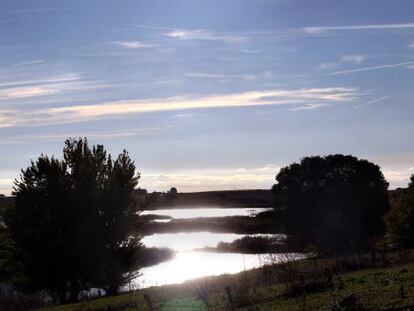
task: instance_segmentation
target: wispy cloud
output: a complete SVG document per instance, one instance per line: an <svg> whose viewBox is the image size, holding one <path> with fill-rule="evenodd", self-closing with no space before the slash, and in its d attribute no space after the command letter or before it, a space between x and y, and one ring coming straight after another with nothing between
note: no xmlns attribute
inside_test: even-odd
<svg viewBox="0 0 414 311"><path fill-rule="evenodd" d="M45 62L42 60L31 60L33 61L29 61L14 63L10 65L12 66L23 66L30 65L39 64Z"/></svg>
<svg viewBox="0 0 414 311"><path fill-rule="evenodd" d="M243 49L239 51L246 54L255 54L260 52L260 50L258 49Z"/></svg>
<svg viewBox="0 0 414 311"><path fill-rule="evenodd" d="M367 57L364 55L358 55L353 54L349 55L346 55L342 56L341 61L344 62L350 62L355 64L359 64L363 62Z"/></svg>
<svg viewBox="0 0 414 311"><path fill-rule="evenodd" d="M190 114L182 113L180 114L176 114L172 117L177 118L190 118L194 115Z"/></svg>
<svg viewBox="0 0 414 311"><path fill-rule="evenodd" d="M333 62L329 63L321 63L318 68L320 70L326 70L338 68L338 67L342 65L341 64L340 62Z"/></svg>
<svg viewBox="0 0 414 311"><path fill-rule="evenodd" d="M403 67L411 65L414 65L414 62L401 62L403 63L387 64L386 64L375 66L366 67L353 69L342 70L329 73L325 74L331 76L336 75L349 74L353 73L369 71L375 70L379 70L393 68Z"/></svg>
<svg viewBox="0 0 414 311"><path fill-rule="evenodd" d="M274 178L280 169L277 165L269 165L260 167L246 168L225 168L195 169L173 170L161 172L151 171L142 171L142 177L140 181L141 186L151 191L169 190L173 186L177 187L179 191L188 192L196 191L217 190L248 189L269 189L274 183Z"/></svg>
<svg viewBox="0 0 414 311"><path fill-rule="evenodd" d="M9 14L14 15L25 14L44 13L52 12L57 11L66 11L66 10L59 8L28 8L26 9L20 9L2 13L5 14Z"/></svg>
<svg viewBox="0 0 414 311"><path fill-rule="evenodd" d="M325 107L327 107L331 106L330 104L318 103L313 103L309 104L304 104L306 105L290 108L287 110L291 111L295 111L312 110L317 109Z"/></svg>
<svg viewBox="0 0 414 311"><path fill-rule="evenodd" d="M11 88L3 90L0 89L0 101L14 99L32 97L49 95L55 92L55 90L45 87L34 86L30 87L21 87Z"/></svg>
<svg viewBox="0 0 414 311"><path fill-rule="evenodd" d="M69 74L65 74L46 78L42 78L29 80L25 80L11 81L0 83L0 88L11 87L29 86L40 85L48 84L63 83L68 82L79 81L81 80L81 76L79 74L75 73L67 73Z"/></svg>
<svg viewBox="0 0 414 311"><path fill-rule="evenodd" d="M228 43L244 43L248 41L249 37L236 34L231 34L211 31L202 29L192 30L177 29L165 33L164 35L171 38L181 40L197 40L216 41L220 41Z"/></svg>
<svg viewBox="0 0 414 311"><path fill-rule="evenodd" d="M184 29L176 28L141 25L131 25L132 29L138 27L148 29L154 31L158 31L166 37L179 40L194 40L215 41L219 41L231 44L237 44L246 43L259 38L269 40L278 39L285 39L299 36L310 35L320 35L332 32L345 31L351 31L374 30L378 31L389 30L402 30L407 29L409 30L414 28L414 22L410 23L382 24L352 25L330 26L314 26L298 28L265 29L250 31L224 32L220 31L215 31L208 29ZM261 51L257 49L246 48L239 51L243 53L256 53Z"/></svg>
<svg viewBox="0 0 414 311"><path fill-rule="evenodd" d="M371 30L381 30L404 29L410 29L414 28L414 23L401 23L397 24L379 24L357 25L333 26L327 26L305 27L301 30L307 34L321 34L326 32L339 31L348 31Z"/></svg>
<svg viewBox="0 0 414 311"><path fill-rule="evenodd" d="M0 145L10 145L26 143L31 142L61 142L69 137L87 137L90 139L108 140L146 135L150 135L159 133L163 128L131 128L133 129L113 130L108 130L84 132L75 131L58 134L43 134L23 135L19 135L11 136L0 138Z"/></svg>
<svg viewBox="0 0 414 311"><path fill-rule="evenodd" d="M176 28L168 27L153 25L135 24L131 24L127 26L131 29L136 30L136 28L141 28L151 30L157 30L168 31L172 31Z"/></svg>
<svg viewBox="0 0 414 311"><path fill-rule="evenodd" d="M414 49L414 43L412 43L408 45L408 47Z"/></svg>
<svg viewBox="0 0 414 311"><path fill-rule="evenodd" d="M47 78L43 78L31 80L20 80L0 83L0 105L4 107L8 106L12 107L19 103L25 103L30 97L30 104L57 104L61 102L67 102L74 99L80 100L84 97L97 98L97 94L93 94L93 91L111 87L115 85L91 79L83 79L80 75L70 74Z"/></svg>
<svg viewBox="0 0 414 311"><path fill-rule="evenodd" d="M362 104L354 106L355 109L357 109L370 105L374 104L378 102L384 101L392 97L392 95L388 95L386 96L385 96L374 99Z"/></svg>
<svg viewBox="0 0 414 311"><path fill-rule="evenodd" d="M110 44L116 45L124 48L135 49L152 48L159 47L159 45L149 43L138 41L111 41Z"/></svg>
<svg viewBox="0 0 414 311"><path fill-rule="evenodd" d="M214 73L196 72L186 73L185 75L186 77L195 78L205 79L222 80L229 80L238 79L250 81L260 79L270 79L274 76L273 75L271 71L266 71L261 73L255 74L226 74Z"/></svg>
<svg viewBox="0 0 414 311"><path fill-rule="evenodd" d="M347 55L343 55L340 59L339 61L327 63L323 63L319 65L319 70L325 70L334 69L342 66L346 63L359 64L366 60L368 56L363 55L351 54Z"/></svg>
<svg viewBox="0 0 414 311"><path fill-rule="evenodd" d="M289 90L278 90L256 91L196 98L186 97L173 97L161 99L120 101L91 105L80 105L41 109L33 110L26 110L10 109L0 110L0 127L41 125L61 123L74 123L89 120L115 117L125 115L144 113L187 110L194 109L232 108L258 106L281 105L314 104L315 101L322 102L337 102L350 101L356 99L359 94L357 89L353 88L339 87L333 88L317 88Z"/></svg>
<svg viewBox="0 0 414 311"><path fill-rule="evenodd" d="M249 76L247 75L237 75L225 74L215 73L195 72L189 72L191 73L186 73L185 76L191 78L210 79L218 79L220 80L238 78L243 78Z"/></svg>

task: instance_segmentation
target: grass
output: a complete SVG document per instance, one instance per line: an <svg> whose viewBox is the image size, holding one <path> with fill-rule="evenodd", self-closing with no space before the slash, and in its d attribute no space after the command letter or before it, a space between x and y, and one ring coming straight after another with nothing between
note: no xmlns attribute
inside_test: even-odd
<svg viewBox="0 0 414 311"><path fill-rule="evenodd" d="M287 297L283 295L285 288L284 284L260 288L252 295L251 300L255 308L253 310L331 310L334 304L353 294L364 308L370 310L393 310L404 307L414 307L414 264L392 268L382 269L369 269L356 272L347 273L342 277L343 287L340 289L336 283L333 289L327 288L320 291L294 297ZM224 297L221 302L219 299L213 307L216 310L226 310ZM406 295L403 300L399 291L402 285Z"/></svg>
<svg viewBox="0 0 414 311"><path fill-rule="evenodd" d="M163 311L184 311L188 310L195 311L205 311L207 310L203 303L194 297L184 297L180 298L174 299L165 303L160 306L160 310Z"/></svg>
<svg viewBox="0 0 414 311"><path fill-rule="evenodd" d="M356 266L345 266L343 261L336 259L309 259L293 263L277 265L248 271L233 275L226 275L195 280L178 285L163 286L150 288L131 293L73 304L43 308L42 311L65 311L94 310L131 311L150 310L152 305L155 310L214 310L218 311L241 310L249 311L254 310L260 311L275 310L333 310L333 306L337 306L337 310L393 310L414 309L414 261L406 263L395 263L391 266L381 267L356 268ZM354 300L355 305L359 305L360 309L339 308L340 304L347 300Z"/></svg>

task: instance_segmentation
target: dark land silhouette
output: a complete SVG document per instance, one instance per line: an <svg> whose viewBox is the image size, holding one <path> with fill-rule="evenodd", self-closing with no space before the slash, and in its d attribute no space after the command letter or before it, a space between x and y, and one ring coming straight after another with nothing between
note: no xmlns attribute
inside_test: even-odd
<svg viewBox="0 0 414 311"><path fill-rule="evenodd" d="M173 196L169 195L169 192L165 193L158 192L150 193L140 191L136 192L139 197L144 197L150 200L150 204L147 209L171 208L178 207L183 208L206 207L219 207L223 208L230 207L270 207L273 203L273 197L271 191L266 189L251 189L249 190L238 190L216 191L195 192L187 193L178 192Z"/></svg>
<svg viewBox="0 0 414 311"><path fill-rule="evenodd" d="M413 303L414 297L405 286L414 286L409 281L414 264L411 248L414 244L414 175L406 189L388 190L388 185L378 165L346 155L311 156L281 169L271 190L214 191L191 193L181 193L174 187L166 193L149 193L137 187L140 176L133 161L125 150L113 160L102 145L90 146L86 139L70 139L65 142L62 160L42 155L25 169L15 183L12 197L0 197L0 211L2 222L0 230L0 300L7 310L23 310L49 302L59 304L78 301L84 292L92 288L104 289L107 296L117 295L120 287L128 283L143 268L169 259L175 254L169 249L145 248L141 242L141 236L152 233L206 231L236 233L280 233L283 238L267 237L245 237L230 243L219 243L216 248L208 248L203 251L251 253L282 253L290 263L289 252L302 252L306 258L297 263L277 264L271 261L261 269L235 276L238 281L231 286L215 281L208 285L199 282L193 292L207 310L213 303L219 303L224 310L250 307L266 302L266 294L258 295L256 291L270 287L281 293L271 299L282 303L298 296L304 309L308 294L326 301L346 288L352 294L330 301L333 310L365 310L363 305L378 306L360 296L367 290L364 286L351 285L354 271L358 271L373 284L377 282L365 268L378 269L378 273L393 273L393 284L398 281L399 306L407 306ZM273 210L260 213L253 217L237 216L188 219L173 219L166 223L155 222L159 215L140 216L143 209L173 208L178 206L189 208L196 206L211 207L273 207ZM161 305L162 299L155 289L136 293L146 298L118 306L111 300L99 310L125 310L129 307L139 307L146 310L155 304ZM394 295L396 285L376 289L376 293ZM189 292L184 285L174 290ZM380 279L379 284L385 284L390 281ZM385 302L377 297L378 304Z"/></svg>

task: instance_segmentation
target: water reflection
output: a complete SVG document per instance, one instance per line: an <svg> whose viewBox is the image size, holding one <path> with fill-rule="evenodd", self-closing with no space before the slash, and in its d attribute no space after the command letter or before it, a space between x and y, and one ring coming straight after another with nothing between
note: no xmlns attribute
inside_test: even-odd
<svg viewBox="0 0 414 311"><path fill-rule="evenodd" d="M185 251L208 247L216 247L219 242L232 242L245 236L256 236L276 238L282 240L287 237L283 234L252 234L248 235L244 234L222 233L200 232L193 232L189 233L170 233L154 234L144 237L142 240L145 246L161 248L165 247L170 248L175 251Z"/></svg>
<svg viewBox="0 0 414 311"><path fill-rule="evenodd" d="M142 275L136 278L131 284L132 288L139 288L162 285L182 283L187 280L208 276L235 273L262 266L266 261L268 255L246 255L230 253L213 253L197 251L188 251L186 252L178 252L174 259L142 270ZM273 254L273 263L281 262L303 258L303 255L297 254Z"/></svg>
<svg viewBox="0 0 414 311"><path fill-rule="evenodd" d="M202 251L196 250L207 247L216 247L219 242L231 242L244 236L243 234L225 233L197 232L189 233L170 233L154 234L144 237L142 241L146 247L170 248L175 251L175 256L170 260L151 267L148 267L141 270L141 276L136 278L129 286L133 289L159 285L163 285L181 283L187 280L214 275L237 273L238 272L258 267L264 264L263 259L271 255L246 255L234 253L219 253ZM187 219L201 217L249 216L253 216L260 212L268 210L270 208L205 208L183 209L176 209L153 210L143 212L143 215L153 214L167 216L177 219ZM287 255L285 254L271 254L273 263L302 258L300 254ZM271 235L284 239L285 235ZM257 234L254 236L269 236L266 234ZM157 219L160 221L170 221L170 219Z"/></svg>
<svg viewBox="0 0 414 311"><path fill-rule="evenodd" d="M189 209L181 208L175 209L167 209L149 210L143 211L142 215L156 214L157 215L169 216L176 219L185 219L201 217L215 217L238 216L253 216L260 212L262 212L271 209L269 208L193 208Z"/></svg>
<svg viewBox="0 0 414 311"><path fill-rule="evenodd" d="M147 247L159 247L157 248L167 247L172 249L175 251L181 251L192 250L198 248L211 247L215 247L220 241L227 242L231 242L235 240L244 236L245 235L240 234L222 233L198 232L193 232L189 233L177 233L155 234L149 236L145 236L142 241Z"/></svg>
<svg viewBox="0 0 414 311"><path fill-rule="evenodd" d="M162 223L167 223L171 221L171 219L155 219L152 221Z"/></svg>

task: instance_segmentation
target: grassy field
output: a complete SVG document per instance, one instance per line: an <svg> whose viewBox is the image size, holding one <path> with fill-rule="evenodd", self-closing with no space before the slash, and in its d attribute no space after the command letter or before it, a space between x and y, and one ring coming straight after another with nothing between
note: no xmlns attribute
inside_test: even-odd
<svg viewBox="0 0 414 311"><path fill-rule="evenodd" d="M109 297L68 305L49 307L40 310L45 311L110 310L114 311L149 310L173 311L177 310L253 310L398 310L414 310L414 262L401 262L384 267L378 266L368 267L366 261L358 264L353 261L341 259L309 259L293 263L270 266L233 275L226 275L195 280L178 285L155 287L113 297Z"/></svg>

